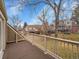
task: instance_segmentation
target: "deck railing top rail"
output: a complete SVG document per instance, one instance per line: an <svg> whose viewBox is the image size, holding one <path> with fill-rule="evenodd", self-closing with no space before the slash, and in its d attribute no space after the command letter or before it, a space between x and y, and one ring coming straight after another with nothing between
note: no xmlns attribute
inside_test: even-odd
<svg viewBox="0 0 79 59"><path fill-rule="evenodd" d="M79 42L66 39L58 38L50 36L45 35L41 35L32 33L34 35L42 37L50 38L54 40L65 42L73 44L79 45Z"/></svg>

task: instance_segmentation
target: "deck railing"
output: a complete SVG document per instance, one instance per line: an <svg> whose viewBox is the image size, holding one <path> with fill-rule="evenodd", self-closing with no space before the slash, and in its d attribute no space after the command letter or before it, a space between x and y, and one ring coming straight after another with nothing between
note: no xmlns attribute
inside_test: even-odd
<svg viewBox="0 0 79 59"><path fill-rule="evenodd" d="M30 34L27 34L26 37L30 39L27 40L29 41L34 45L35 45L41 49L46 53L49 53L50 54L57 59L79 59L79 42L69 40L65 39L57 38L44 35L32 34L34 33Z"/></svg>

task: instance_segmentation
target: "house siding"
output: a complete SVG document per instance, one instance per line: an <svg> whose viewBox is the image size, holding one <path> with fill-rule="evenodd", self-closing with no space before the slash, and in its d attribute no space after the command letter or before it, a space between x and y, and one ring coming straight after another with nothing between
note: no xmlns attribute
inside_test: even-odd
<svg viewBox="0 0 79 59"><path fill-rule="evenodd" d="M0 41L1 48L0 53L0 59L2 59L4 52L4 50L6 46L6 21L4 15L3 15L1 10L0 9L0 14L1 26L1 41L0 39L1 43Z"/></svg>

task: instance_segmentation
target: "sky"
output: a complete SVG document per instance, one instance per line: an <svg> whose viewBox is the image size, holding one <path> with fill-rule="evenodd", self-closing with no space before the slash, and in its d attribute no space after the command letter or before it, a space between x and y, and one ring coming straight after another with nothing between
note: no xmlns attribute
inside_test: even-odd
<svg viewBox="0 0 79 59"><path fill-rule="evenodd" d="M40 24L42 23L38 20L37 16L40 15L40 14L43 9L48 7L48 6L42 3L38 5L36 9L34 9L34 8L29 6L25 7L26 6L21 6L21 5L16 3L18 3L18 0L4 0L7 13L8 17L8 21L11 25L11 21L10 17L14 16L12 15L18 16L21 21L22 19L22 25L24 22L28 22L26 23L31 25L36 24ZM71 0L69 4L66 3L62 6L65 8L67 8L67 10L71 10L73 4L74 5L77 3L72 3L72 2ZM50 17L49 18L48 22L50 23L54 20L50 20L52 19L53 16L53 19L54 18L53 15L52 14L53 14L53 10L52 12L51 7L48 12L48 15L52 15L52 16L52 17ZM66 10L65 15L70 16L71 16L72 12L73 11L67 11ZM57 0L57 1L58 1L59 0ZM68 0L68 1L69 1L70 0ZM72 4L72 5L71 6L71 4ZM18 8L19 8L19 9L18 10Z"/></svg>
<svg viewBox="0 0 79 59"><path fill-rule="evenodd" d="M44 4L39 5L37 9L30 8L29 6L27 7L22 8L22 10L18 10L19 6L20 5L15 4L17 3L17 0L14 0L14 4L13 1L11 4L11 0L5 0L5 4L7 13L9 21L8 21L10 24L11 20L9 18L13 16L14 15L18 16L21 21L22 19L22 22L27 22L27 24L36 24L41 22L38 20L36 20L36 17L40 12L44 6ZM9 6L13 3L13 5L16 5L11 7L12 6Z"/></svg>

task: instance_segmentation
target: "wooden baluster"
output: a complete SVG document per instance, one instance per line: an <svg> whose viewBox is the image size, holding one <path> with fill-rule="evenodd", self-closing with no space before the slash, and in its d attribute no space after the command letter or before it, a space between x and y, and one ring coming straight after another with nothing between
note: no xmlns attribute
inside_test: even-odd
<svg viewBox="0 0 79 59"><path fill-rule="evenodd" d="M45 46L44 44L45 48L45 54L47 54L47 39L48 38L44 37L44 42Z"/></svg>
<svg viewBox="0 0 79 59"><path fill-rule="evenodd" d="M18 41L17 42L18 39L17 34L15 35L16 37L16 44Z"/></svg>
<svg viewBox="0 0 79 59"><path fill-rule="evenodd" d="M78 51L79 47L78 49L79 45L75 46L77 47L77 53L76 51L77 59L79 59L79 49Z"/></svg>

